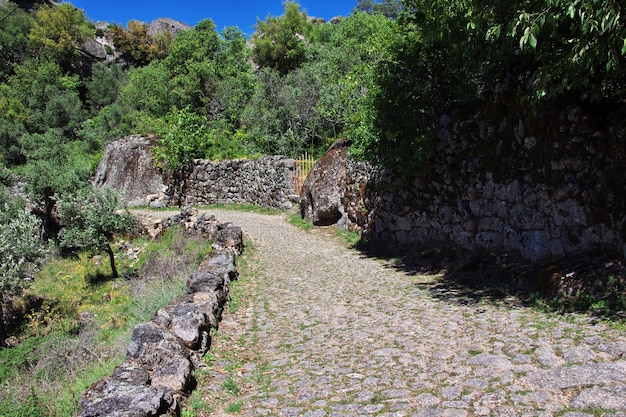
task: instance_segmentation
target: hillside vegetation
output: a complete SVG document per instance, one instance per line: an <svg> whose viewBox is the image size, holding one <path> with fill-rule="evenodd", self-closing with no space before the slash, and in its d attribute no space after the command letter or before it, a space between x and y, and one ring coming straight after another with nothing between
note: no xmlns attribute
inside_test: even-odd
<svg viewBox="0 0 626 417"><path fill-rule="evenodd" d="M145 24L134 22L125 28L114 24L105 29L87 20L83 11L66 2L54 5L42 4L29 14L9 0L0 5L0 348L10 337L5 310L15 297L38 281L37 271L55 255L108 254L113 278L117 273L112 243L119 236L137 229L127 214L117 212L115 195L91 191L89 184L106 143L129 134L154 134L159 138L158 163L170 170L199 157L216 160L274 154L296 157L304 152L320 155L336 138L348 138L352 155L391 167L411 177L428 168L431 139L441 113L452 106L477 106L488 96L507 87L528 109L529 120L541 113L543 107L571 101L589 105L608 120L623 120L626 91L626 6L619 0L473 0L359 0L353 13L332 23L310 18L295 2L284 3L284 14L259 21L250 40L235 26L218 33L210 17L176 36L168 33L150 35ZM95 57L87 46L108 36L114 45L105 44L106 58ZM28 356L37 341L22 346Z"/></svg>

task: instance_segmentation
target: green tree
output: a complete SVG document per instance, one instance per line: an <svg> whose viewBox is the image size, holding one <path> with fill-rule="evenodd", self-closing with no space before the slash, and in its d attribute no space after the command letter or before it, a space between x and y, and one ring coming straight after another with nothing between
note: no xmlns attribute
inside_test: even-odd
<svg viewBox="0 0 626 417"><path fill-rule="evenodd" d="M215 118L225 119L230 125L235 130L241 127L240 122L242 112L253 93L256 81L253 67L250 62L251 50L247 45L246 37L238 28L228 27L222 31L219 50L215 59L218 70L219 79L216 85L213 108L217 110Z"/></svg>
<svg viewBox="0 0 626 417"><path fill-rule="evenodd" d="M297 68L304 62L307 44L306 37L312 25L308 20L306 13L300 11L299 4L292 2L284 2L284 15L277 17L269 16L265 21L257 20L256 30L252 37L254 61L260 66L278 70L282 75Z"/></svg>
<svg viewBox="0 0 626 417"><path fill-rule="evenodd" d="M220 38L215 29L215 25L209 18L202 21L191 30L183 32L173 42L170 52L164 63L170 74L171 93L176 106L182 108L189 106L200 112L207 114L214 114L215 110L211 109L213 100L215 96L219 74L216 59L220 46Z"/></svg>
<svg viewBox="0 0 626 417"><path fill-rule="evenodd" d="M169 168L173 169L191 162L195 159L205 159L220 160L245 156L243 148L236 140L237 135L218 121L209 121L206 117L193 112L188 107L184 109L170 113L166 119L166 125L159 140L160 147L157 151L157 157L164 160Z"/></svg>
<svg viewBox="0 0 626 417"><path fill-rule="evenodd" d="M370 14L380 14L387 17L392 18L397 18L401 14L402 10L402 2L399 0L384 0L380 1L370 0L359 0L356 7L355 6L355 11L360 12L364 12Z"/></svg>
<svg viewBox="0 0 626 417"><path fill-rule="evenodd" d="M170 74L167 68L162 61L153 61L148 66L136 68L128 72L128 82L121 85L119 100L122 105L129 113L136 112L144 112L152 116L161 117L167 114L173 105L170 82Z"/></svg>
<svg viewBox="0 0 626 417"><path fill-rule="evenodd" d="M13 66L23 61L26 57L28 53L28 35L33 19L25 12L20 9L18 5L11 2L6 2L4 6L0 6L0 17L2 20L0 26L0 57L0 83L5 81L13 72Z"/></svg>
<svg viewBox="0 0 626 417"><path fill-rule="evenodd" d="M114 63L97 63L92 68L92 74L90 78L85 84L87 91L87 103L94 112L101 110L105 106L113 104L117 99L119 93L120 87L125 80L125 75L121 67Z"/></svg>
<svg viewBox="0 0 626 417"><path fill-rule="evenodd" d="M25 190L34 205L33 212L42 220L46 238L55 237L59 228L58 222L54 214L55 205L59 196L70 192L74 192L88 185L88 180L93 174L93 166L88 159L82 158L82 153L79 144L66 138L59 129L52 129L43 134L32 134L23 136L23 151L26 156L28 163L24 168Z"/></svg>
<svg viewBox="0 0 626 417"><path fill-rule="evenodd" d="M43 5L35 12L35 21L32 26L29 36L30 43L39 56L57 61L63 69L69 70L81 55L80 49L86 40L93 37L95 32L85 19L84 12L69 3L62 3L54 5Z"/></svg>
<svg viewBox="0 0 626 417"><path fill-rule="evenodd" d="M38 267L43 261L48 253L48 247L40 241L40 221L34 216L29 214L26 209L5 203L0 221L0 346L4 346L7 336L4 313L4 305L12 296L20 293L28 279L32 279Z"/></svg>
<svg viewBox="0 0 626 417"><path fill-rule="evenodd" d="M0 110L0 118L4 117L9 120L23 123L28 132L44 133L49 129L61 128L68 137L75 137L77 129L86 116L80 96L81 80L77 75L64 74L62 69L56 61L40 61L29 59L15 67L15 74L9 78L8 83L0 91L3 95L0 103L7 103L4 115ZM18 142L19 138L13 138Z"/></svg>
<svg viewBox="0 0 626 417"><path fill-rule="evenodd" d="M169 33L163 35L159 37L155 37L148 34L148 28L147 23L135 20L131 20L125 30L121 25L115 24L111 27L113 42L117 50L121 55L123 59L132 65L139 66L144 66L156 59L162 59L167 56L167 53L172 40Z"/></svg>
<svg viewBox="0 0 626 417"><path fill-rule="evenodd" d="M98 252L104 251L109 255L112 277L117 278L118 274L113 250L110 244L116 235L130 232L137 228L137 220L126 211L122 213L118 212L118 200L116 195L112 190L106 189L102 191L87 188L79 192L60 198L58 205L59 215L62 227L58 237L60 248L67 250L90 250Z"/></svg>

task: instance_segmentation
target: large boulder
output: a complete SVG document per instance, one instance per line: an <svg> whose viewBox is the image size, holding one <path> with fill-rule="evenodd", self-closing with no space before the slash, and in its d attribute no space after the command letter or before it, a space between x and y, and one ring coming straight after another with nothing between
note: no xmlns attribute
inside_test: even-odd
<svg viewBox="0 0 626 417"><path fill-rule="evenodd" d="M152 36L157 36L166 32L168 32L175 37L182 31L189 30L193 28L186 24L176 20L169 18L162 17L164 18L159 18L151 22L148 26L147 33Z"/></svg>
<svg viewBox="0 0 626 417"><path fill-rule="evenodd" d="M300 193L300 211L303 218L318 226L322 226L334 224L340 221L344 215L342 199L342 186L345 181L349 143L344 140L337 140L319 160L307 176Z"/></svg>
<svg viewBox="0 0 626 417"><path fill-rule="evenodd" d="M143 206L147 205L160 206L166 205L164 192L166 188L162 172L155 167L154 153L152 149L156 144L156 140L153 136L146 137L135 135L120 139L109 144L106 148L97 170L93 183L97 189L108 188L118 191L122 196L123 202L130 206Z"/></svg>

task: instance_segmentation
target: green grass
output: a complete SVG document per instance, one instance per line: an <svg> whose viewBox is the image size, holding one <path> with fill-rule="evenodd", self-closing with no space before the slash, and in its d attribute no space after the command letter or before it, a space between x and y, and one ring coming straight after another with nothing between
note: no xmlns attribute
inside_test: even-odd
<svg viewBox="0 0 626 417"><path fill-rule="evenodd" d="M237 266L239 274L240 274L237 280L233 281L230 286L228 306L228 311L232 313L236 312L241 306L246 295L245 290L246 285L249 281L249 272L251 267L248 260L253 256L256 250L252 242L244 237L244 243L246 255L242 256L237 259Z"/></svg>
<svg viewBox="0 0 626 417"><path fill-rule="evenodd" d="M358 233L351 231L343 229L337 229L336 234L341 240L345 242L347 246L351 247L355 247L360 241L361 237Z"/></svg>
<svg viewBox="0 0 626 417"><path fill-rule="evenodd" d="M231 414L239 413L241 411L242 407L243 406L241 402L237 401L231 403L226 407L225 412Z"/></svg>
<svg viewBox="0 0 626 417"><path fill-rule="evenodd" d="M299 215L294 214L289 217L289 223L299 228L308 232L314 227L313 223L305 220Z"/></svg>
<svg viewBox="0 0 626 417"><path fill-rule="evenodd" d="M222 390L223 389L226 391L231 395L236 396L240 394L241 390L235 381L230 377L229 377L223 382L222 386Z"/></svg>
<svg viewBox="0 0 626 417"><path fill-rule="evenodd" d="M21 342L13 348L0 350L0 416L70 416L78 413L81 394L94 382L111 373L114 367L123 361L132 330L137 323L148 321L158 309L185 292L188 276L210 250L211 242L197 238L189 238L179 231L168 230L161 239L153 242L143 238L136 239L131 245L141 253L138 259L121 252L115 253L121 278L112 279L107 259L81 254L75 259L55 258L48 262L36 277L32 286L25 291L24 300L38 300L36 309L25 311L25 320L19 333L14 334Z"/></svg>

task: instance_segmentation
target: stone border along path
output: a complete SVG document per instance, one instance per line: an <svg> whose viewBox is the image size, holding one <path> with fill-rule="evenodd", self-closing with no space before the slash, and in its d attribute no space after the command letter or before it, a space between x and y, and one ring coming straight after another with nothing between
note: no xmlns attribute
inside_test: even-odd
<svg viewBox="0 0 626 417"><path fill-rule="evenodd" d="M284 217L211 209L220 220L240 225L254 248L240 283L245 298L235 313L226 313L199 379L198 390L190 400L200 407L199 416L243 415L248 416L320 417L359 416L556 416L579 417L597 415L626 416L626 333L582 315L561 316L544 314L533 309L482 302L472 305L433 297L423 283L433 282L434 277L412 276L345 247L337 239L325 236L315 229L310 234L287 223Z"/></svg>

